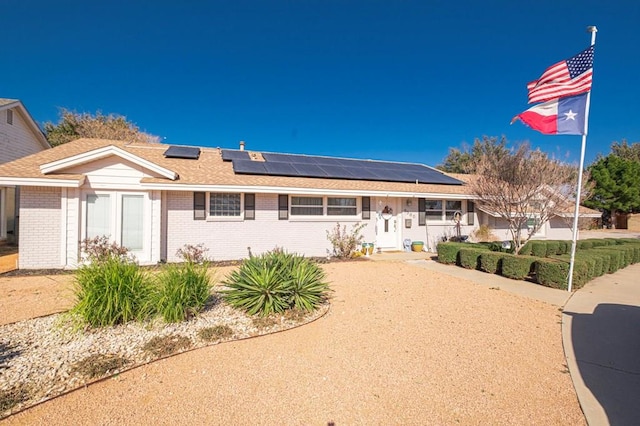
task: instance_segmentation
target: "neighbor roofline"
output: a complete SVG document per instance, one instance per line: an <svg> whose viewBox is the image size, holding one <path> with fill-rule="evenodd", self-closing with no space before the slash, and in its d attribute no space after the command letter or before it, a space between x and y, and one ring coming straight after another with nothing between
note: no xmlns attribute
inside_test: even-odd
<svg viewBox="0 0 640 426"><path fill-rule="evenodd" d="M36 122L23 104L20 100L14 100L16 101L0 106L0 111L14 108L18 108L23 117L25 118L28 125L44 149L50 149L51 147L44 134Z"/></svg>

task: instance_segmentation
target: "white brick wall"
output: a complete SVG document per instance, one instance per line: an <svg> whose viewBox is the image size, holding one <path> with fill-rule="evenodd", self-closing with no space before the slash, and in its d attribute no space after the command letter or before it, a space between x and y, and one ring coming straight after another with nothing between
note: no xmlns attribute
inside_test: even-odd
<svg viewBox="0 0 640 426"><path fill-rule="evenodd" d="M193 219L193 192L168 192L166 197L167 201L167 261L172 262L180 260L176 257L176 251L185 244L195 244L202 243L209 249L208 254L213 260L234 260L248 257L248 246L254 255L270 250L277 246L285 249L289 252L294 252L310 256L326 256L328 250L332 249L325 232L337 224L335 220L317 221L278 220L278 194L256 194L256 219L244 221L209 221ZM374 231L373 222L363 230L370 238ZM344 222L349 229L354 222Z"/></svg>
<svg viewBox="0 0 640 426"><path fill-rule="evenodd" d="M61 189L44 187L22 187L20 194L20 225L19 244L20 248L19 263L19 269L58 268L62 267L61 260Z"/></svg>

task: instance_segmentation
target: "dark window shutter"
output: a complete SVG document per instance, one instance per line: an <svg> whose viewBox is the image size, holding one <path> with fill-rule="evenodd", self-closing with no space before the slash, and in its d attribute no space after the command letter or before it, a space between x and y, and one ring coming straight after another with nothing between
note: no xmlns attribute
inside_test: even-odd
<svg viewBox="0 0 640 426"><path fill-rule="evenodd" d="M194 220L206 220L206 192L194 192L193 195Z"/></svg>
<svg viewBox="0 0 640 426"><path fill-rule="evenodd" d="M279 209L278 215L278 219L281 220L288 220L288 195L284 194L280 194L278 197L278 211Z"/></svg>
<svg viewBox="0 0 640 426"><path fill-rule="evenodd" d="M425 226L426 224L426 200L423 198L419 198L418 201L418 212L419 216L418 225L421 226Z"/></svg>
<svg viewBox="0 0 640 426"><path fill-rule="evenodd" d="M370 197L362 197L362 220L366 220L370 219Z"/></svg>
<svg viewBox="0 0 640 426"><path fill-rule="evenodd" d="M244 219L247 220L255 220L255 194L251 193L249 194L244 194Z"/></svg>
<svg viewBox="0 0 640 426"><path fill-rule="evenodd" d="M470 225L474 225L475 223L475 207L473 202L468 200L467 205L467 224Z"/></svg>

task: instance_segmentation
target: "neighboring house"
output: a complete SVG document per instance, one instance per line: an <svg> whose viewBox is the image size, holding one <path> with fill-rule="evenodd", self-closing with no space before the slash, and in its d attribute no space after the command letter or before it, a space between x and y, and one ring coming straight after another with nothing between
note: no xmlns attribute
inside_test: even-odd
<svg viewBox="0 0 640 426"><path fill-rule="evenodd" d="M0 164L9 162L49 148L51 148L39 127L19 100L0 98ZM10 182L4 182L0 187L0 241L17 242L18 235L18 196L15 185Z"/></svg>
<svg viewBox="0 0 640 426"><path fill-rule="evenodd" d="M467 188L461 180L424 165L300 155L293 155L213 148L175 147L158 144L134 144L107 140L81 139L34 155L0 166L0 185L9 182L20 185L21 219L24 228L20 235L20 268L75 268L81 259L81 242L88 237L107 235L118 244L128 247L142 264L179 261L176 252L186 244L204 244L213 260L241 259L279 247L308 256L327 256L333 251L326 234L339 223L350 231L353 225L364 222L364 239L384 251L402 250L406 240L424 241L427 250L432 250L443 237L456 235L454 216L459 219L461 234L467 235L481 223Z"/></svg>

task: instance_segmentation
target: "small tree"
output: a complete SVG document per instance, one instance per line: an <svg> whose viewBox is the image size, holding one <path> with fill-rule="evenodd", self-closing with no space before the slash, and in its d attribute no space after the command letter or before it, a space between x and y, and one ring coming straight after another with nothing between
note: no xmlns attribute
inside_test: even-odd
<svg viewBox="0 0 640 426"><path fill-rule="evenodd" d="M551 217L570 211L571 206L575 204L575 192L577 173L574 168L550 158L539 150L531 150L528 144L522 144L516 149L512 150L505 155L488 153L481 155L475 163L476 177L470 180L470 189L475 195L477 204L483 209L504 219L508 224L516 254L520 249ZM528 231L523 236L523 230Z"/></svg>
<svg viewBox="0 0 640 426"><path fill-rule="evenodd" d="M50 144L54 147L80 138L98 138L134 142L159 142L159 138L141 131L136 125L129 121L123 116L115 114L111 114L105 115L98 111L95 115L88 113L79 113L62 108L60 111L60 121L56 124L50 122L44 123L44 129L45 135Z"/></svg>

